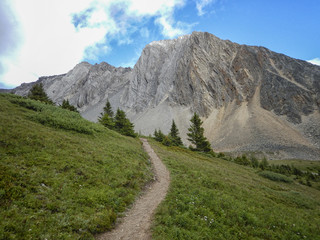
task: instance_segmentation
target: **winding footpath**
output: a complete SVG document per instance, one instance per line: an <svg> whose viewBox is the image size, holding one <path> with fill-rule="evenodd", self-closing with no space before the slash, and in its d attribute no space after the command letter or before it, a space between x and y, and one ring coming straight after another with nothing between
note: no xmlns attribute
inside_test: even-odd
<svg viewBox="0 0 320 240"><path fill-rule="evenodd" d="M147 240L151 239L151 233L150 229L154 212L157 207L165 197L168 190L169 185L170 181L170 177L169 172L158 156L156 154L146 139L141 138L140 140L142 141L144 150L148 153L149 156L154 169L155 181L150 184L142 196L136 201L131 209L127 212L126 216L122 218L120 223L115 229L110 232L105 233L100 235L95 239L100 240L143 240Z"/></svg>

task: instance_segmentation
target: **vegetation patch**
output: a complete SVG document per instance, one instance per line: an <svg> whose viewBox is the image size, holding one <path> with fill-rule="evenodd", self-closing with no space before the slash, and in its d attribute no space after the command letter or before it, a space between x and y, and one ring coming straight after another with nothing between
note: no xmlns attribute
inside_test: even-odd
<svg viewBox="0 0 320 240"><path fill-rule="evenodd" d="M72 111L66 111L65 109L59 108L53 105L46 104L42 102L24 98L22 97L10 97L10 102L11 102L25 108L35 111L36 113L29 114L28 116L30 120L41 123L41 124L59 129L69 130L81 133L88 134L92 134L96 132L102 131L102 126L93 123L82 118L79 113Z"/></svg>
<svg viewBox="0 0 320 240"><path fill-rule="evenodd" d="M50 105L7 94L0 94L0 220L0 239L94 239L94 234L106 231L112 228L116 219L135 199L140 192L142 187L152 178L147 154L143 150L141 144L138 139L125 137L98 124L91 123L83 119L76 113ZM83 129L89 129L90 134L83 134L84 131L70 127L81 123ZM48 120L42 123L35 120L49 115L48 119L53 119L52 123ZM55 123L61 118L63 122Z"/></svg>
<svg viewBox="0 0 320 240"><path fill-rule="evenodd" d="M284 175L269 171L263 171L259 172L259 175L265 178L269 179L273 181L289 183L292 183L293 181L292 179Z"/></svg>

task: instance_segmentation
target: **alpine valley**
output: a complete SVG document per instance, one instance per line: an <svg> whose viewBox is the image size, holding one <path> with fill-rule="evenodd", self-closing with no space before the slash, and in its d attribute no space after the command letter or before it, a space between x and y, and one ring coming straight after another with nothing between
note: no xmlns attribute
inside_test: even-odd
<svg viewBox="0 0 320 240"><path fill-rule="evenodd" d="M78 108L83 117L92 121L96 121L108 99L114 109L120 108L125 111L130 120L134 123L136 132L146 135L153 134L155 129L161 129L164 133L168 132L174 118L185 144L189 144L186 139L191 116L195 112L199 114L204 122L205 134L210 141L214 150L233 153L250 152L267 154L269 158L320 160L320 67L304 61L291 58L282 54L273 52L263 47L240 45L227 40L222 40L209 33L195 32L172 40L164 40L150 43L144 49L134 68L116 68L104 62L93 65L86 62L80 63L66 74L39 78L36 83L42 83L47 95L59 105L65 99ZM26 96L34 83L27 83L13 89L13 93Z"/></svg>

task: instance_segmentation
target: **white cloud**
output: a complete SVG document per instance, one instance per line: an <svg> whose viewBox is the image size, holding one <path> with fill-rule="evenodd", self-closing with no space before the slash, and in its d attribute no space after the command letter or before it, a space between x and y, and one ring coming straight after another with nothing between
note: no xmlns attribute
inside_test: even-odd
<svg viewBox="0 0 320 240"><path fill-rule="evenodd" d="M164 37L172 38L187 33L190 29L191 25L178 22L173 18L174 9L184 6L186 0L156 0L152 1L138 0L57 0L11 0L10 2L19 23L21 24L20 31L23 37L20 40L20 49L19 54L12 56L6 55L5 66L6 72L0 71L0 81L7 85L16 86L24 82L28 82L37 80L38 76L45 76L65 73L71 69L84 58L94 60L98 60L97 56L102 53L106 54L111 50L110 41L116 40L118 45L125 44L130 44L134 40L129 36L134 31L140 31L141 35L148 37L149 33L148 29L144 30L134 29L134 24L144 20L154 18L156 24L158 24Z"/></svg>
<svg viewBox="0 0 320 240"><path fill-rule="evenodd" d="M216 2L216 0L197 0L196 3L196 7L198 11L198 15L201 16L205 14L204 8L210 4Z"/></svg>
<svg viewBox="0 0 320 240"><path fill-rule="evenodd" d="M57 0L53 1L47 0L35 0L25 1L13 0L13 4L18 20L21 25L21 30L23 37L21 40L21 49L17 58L10 58L11 62L7 61L7 67L8 71L2 76L2 81L7 85L15 86L23 82L36 81L38 76L65 73L77 64L83 58L83 54L86 48L100 41L104 38L106 32L100 28L86 28L79 31L75 29L71 21L71 14L74 10L79 10L89 4L89 1L78 1L72 4L68 1Z"/></svg>
<svg viewBox="0 0 320 240"><path fill-rule="evenodd" d="M178 27L174 27L173 25L173 21L171 16L169 15L165 16L165 15L160 17L156 20L156 24L157 23L161 26L162 30L162 34L166 37L173 38L180 35L183 35L185 31L182 29Z"/></svg>
<svg viewBox="0 0 320 240"><path fill-rule="evenodd" d="M320 66L320 58L315 58L307 61L311 63L313 64L318 65Z"/></svg>
<svg viewBox="0 0 320 240"><path fill-rule="evenodd" d="M151 1L141 0L121 0L129 5L128 11L130 15L143 16L150 15L148 16L161 15L173 10L176 7L181 7L185 4L185 0L155 0Z"/></svg>

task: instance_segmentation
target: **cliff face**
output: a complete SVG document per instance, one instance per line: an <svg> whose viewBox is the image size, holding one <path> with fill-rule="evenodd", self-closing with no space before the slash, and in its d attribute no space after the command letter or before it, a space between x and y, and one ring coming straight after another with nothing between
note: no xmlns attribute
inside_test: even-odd
<svg viewBox="0 0 320 240"><path fill-rule="evenodd" d="M222 40L208 33L195 32L190 35L183 36L173 40L165 40L151 43L146 46L134 68L116 68L104 63L93 65L81 63L65 75L40 78L49 97L59 104L66 98L79 108L83 116L90 120L96 120L108 98L115 109L119 107L127 112L130 119L134 122L137 131L146 134L152 134L154 130L159 128L165 132L169 130L173 118L176 122L182 136L185 140L190 117L196 111L203 119L206 134L214 149L221 151L240 151L273 152L275 158L293 158L320 159L320 67L273 52L265 48L242 45ZM15 89L16 94L26 95L32 84L26 84Z"/></svg>

